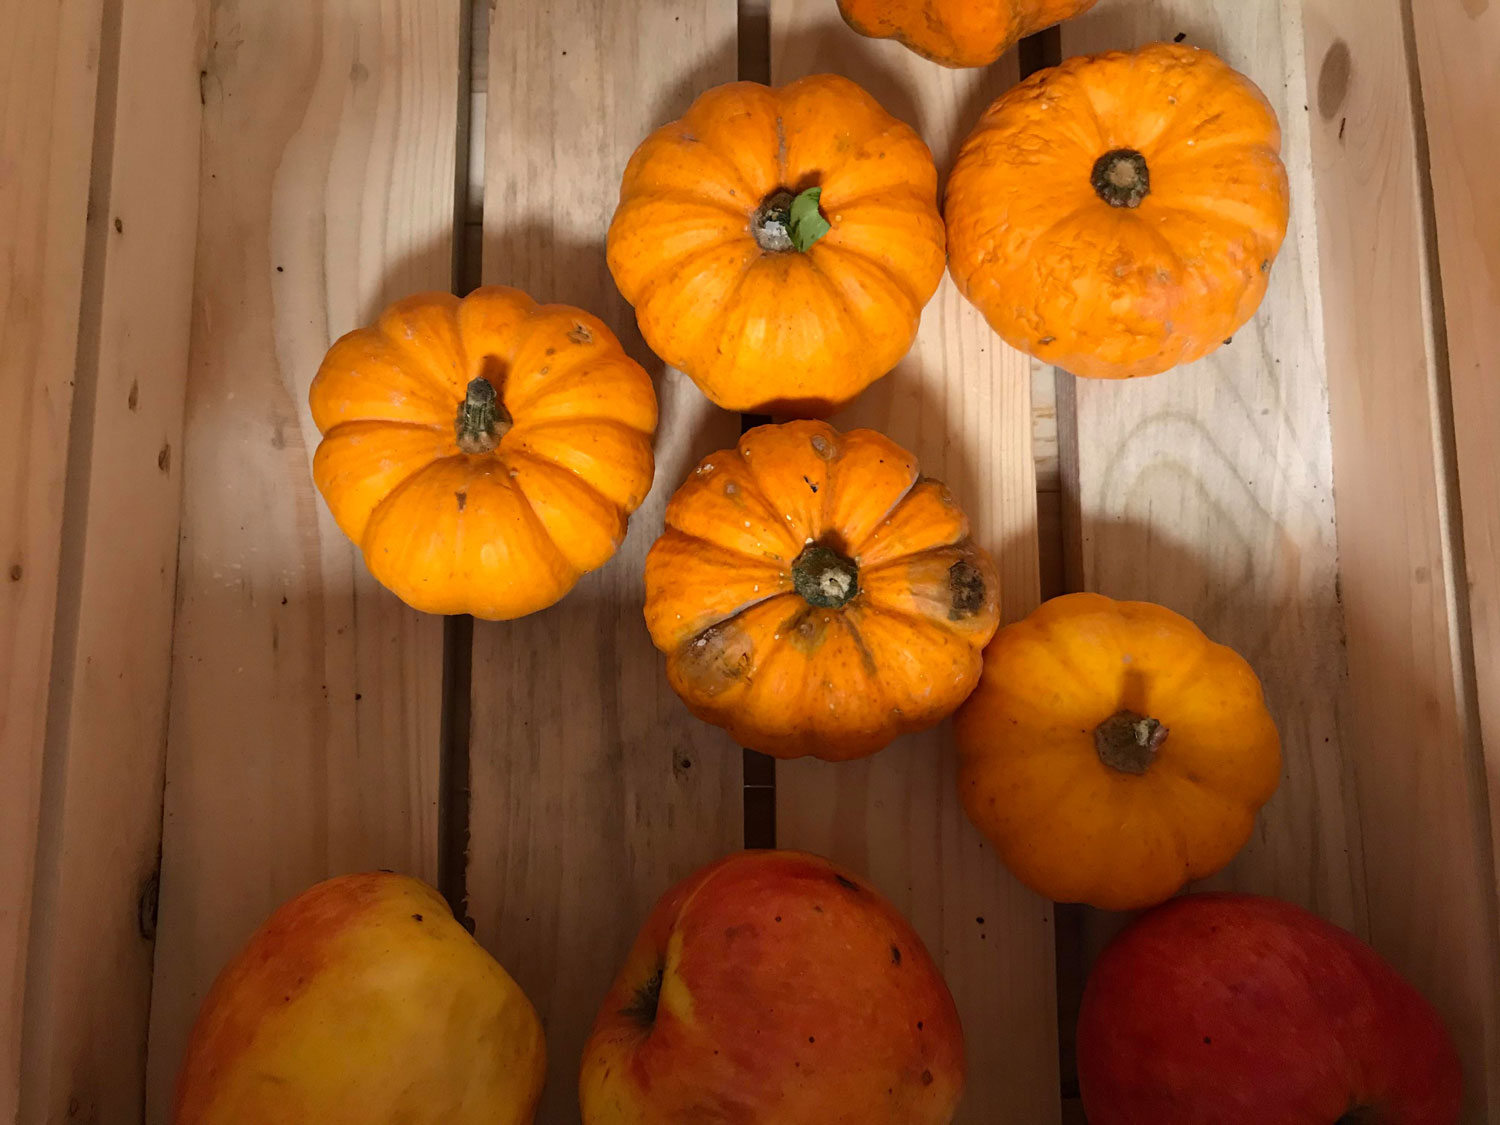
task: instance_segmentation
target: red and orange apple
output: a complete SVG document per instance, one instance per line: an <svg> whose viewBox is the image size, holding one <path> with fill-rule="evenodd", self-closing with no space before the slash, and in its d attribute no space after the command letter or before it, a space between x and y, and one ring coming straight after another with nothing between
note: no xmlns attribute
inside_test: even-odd
<svg viewBox="0 0 1500 1125"><path fill-rule="evenodd" d="M543 1035L536 1013L517 985L454 919L442 897L421 881L385 872L337 877L313 887L275 912L217 978L192 1030L176 1093L173 1119L176 1125L362 1125L397 1121L413 1125L524 1125L532 1121L546 1069Z"/></svg>
<svg viewBox="0 0 1500 1125"><path fill-rule="evenodd" d="M859 878L812 854L776 851L738 853L707 867L672 889L657 903L604 1004L585 1049L579 1085L584 1125L646 1125L694 1121L735 1122L741 1125L941 1125L951 1120L961 1094L964 1066L960 1022L950 992L915 932L894 908Z"/></svg>
<svg viewBox="0 0 1500 1125"><path fill-rule="evenodd" d="M1452 1042L1433 1007L1371 949L1353 936L1300 908L1268 898L1228 893L1179 897L1151 910L1122 932L1101 956L1086 986L1078 1027L1077 1056L1082 1098L1090 1125L1158 1125L1169 1122L1210 1122L1225 1125L1451 1125L1460 1117L1461 1069Z"/></svg>

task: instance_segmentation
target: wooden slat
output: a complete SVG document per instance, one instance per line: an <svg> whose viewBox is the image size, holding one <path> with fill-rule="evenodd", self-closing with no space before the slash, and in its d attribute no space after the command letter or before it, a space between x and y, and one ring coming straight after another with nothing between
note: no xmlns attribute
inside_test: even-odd
<svg viewBox="0 0 1500 1125"><path fill-rule="evenodd" d="M1419 69L1442 299L1440 328L1447 361L1466 570L1468 622L1472 644L1474 698L1479 724L1471 750L1472 820L1490 827L1490 926L1495 926L1495 869L1500 852L1500 457L1500 237L1500 7L1485 0L1436 0L1409 6ZM1491 970L1486 1037L1468 1040L1471 1088L1485 1083L1488 1100L1472 1102L1500 1116L1500 986L1493 980L1500 957L1492 931L1488 946L1478 944L1470 956L1481 957ZM1476 1062L1486 1060L1483 1080Z"/></svg>
<svg viewBox="0 0 1500 1125"><path fill-rule="evenodd" d="M1474 817L1452 623L1433 358L1424 324L1426 289L1422 214L1399 5L1310 0L1300 13L1277 3L1106 2L1062 31L1065 55L1176 37L1216 50L1261 85L1281 115L1293 192L1293 225L1261 313L1226 348L1193 367L1121 388L1079 381L1073 393L1083 581L1107 594L1151 598L1186 612L1257 666L1282 730L1287 765L1282 784L1245 852L1214 884L1290 898L1364 934L1438 1002L1459 1039L1472 1075L1494 1054L1493 910ZM1470 1082L1469 1120L1486 1120L1484 1082ZM1090 950L1118 924L1094 915Z"/></svg>
<svg viewBox="0 0 1500 1125"><path fill-rule="evenodd" d="M1186 614L1217 640L1238 649L1258 671L1282 734L1285 765L1281 787L1238 860L1213 884L1274 894L1314 909L1336 922L1363 930L1359 836L1339 705L1345 669L1339 599L1326 376L1323 358L1301 30L1293 10L1275 0L1103 0L1096 10L1062 27L1063 56L1178 38L1215 51L1258 83L1278 111L1292 190L1292 224L1261 311L1226 345L1198 364L1125 384L1077 379L1072 389L1076 451L1074 478L1083 584L1110 596L1154 600Z"/></svg>
<svg viewBox="0 0 1500 1125"><path fill-rule="evenodd" d="M644 555L661 528L666 500L699 458L738 439L739 419L712 408L684 376L665 370L646 350L606 268L603 244L628 156L650 130L682 114L699 91L735 78L736 14L734 0L560 0L549 5L503 0L491 11L486 150L484 279L519 286L541 300L572 303L600 315L656 377L661 408L655 487L617 556L556 607L516 623L476 624L472 675L470 908L479 937L526 989L546 1021L551 1075L538 1120L577 1120L576 1078L582 1043L608 985L652 902L675 880L738 845L742 838L741 755L720 731L693 720L671 692L642 622Z"/></svg>
<svg viewBox="0 0 1500 1125"><path fill-rule="evenodd" d="M9 47L0 47L0 291L0 535L0 1014L0 1120L12 1121L17 1113L24 986L40 795L74 365L77 349L101 20L100 0L45 4L7 3L0 18Z"/></svg>
<svg viewBox="0 0 1500 1125"><path fill-rule="evenodd" d="M867 761L835 765L807 760L781 764L777 772L778 844L818 851L865 873L913 922L938 960L957 1002L967 1033L969 1082L959 1121L1034 1123L1058 1120L1059 1096L1051 905L1015 883L960 809L950 730L947 726L908 737ZM1004 619L1024 617L1039 602L1036 467L1033 457L1032 368L1030 359L1005 347L946 279L924 317L919 341L905 361L834 421L843 428L870 425L917 453L924 472L947 482L972 520L976 535L1000 560ZM832 70L856 79L893 113L912 124L931 147L943 173L985 106L1018 78L1013 55L985 71L950 71L920 59L892 42L861 39L844 26L834 6L772 0L772 81Z"/></svg>
<svg viewBox="0 0 1500 1125"><path fill-rule="evenodd" d="M442 620L413 614L371 581L354 549L337 530L311 483L310 458L318 436L306 408L307 387L330 340L376 315L386 301L411 291L451 286L460 0L277 0L213 5L202 84L205 101L197 271L183 467L183 519L168 747L161 900L148 1075L149 1121L161 1121L195 1005L223 962L277 903L330 873L384 866L436 880L436 812L443 656Z"/></svg>
<svg viewBox="0 0 1500 1125"><path fill-rule="evenodd" d="M144 1065L152 964L151 926L160 840L162 778L180 502L180 473L169 452L181 447L196 229L201 115L197 74L201 50L198 0L126 0L106 24L105 57L119 60L101 84L93 220L102 234L98 254L91 247L70 461L69 499L48 734L48 754L27 989L21 1121L141 1120L144 1102Z"/></svg>

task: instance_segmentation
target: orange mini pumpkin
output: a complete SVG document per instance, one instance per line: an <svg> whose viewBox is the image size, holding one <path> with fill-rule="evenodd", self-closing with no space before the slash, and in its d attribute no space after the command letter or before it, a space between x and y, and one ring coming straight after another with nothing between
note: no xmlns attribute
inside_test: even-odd
<svg viewBox="0 0 1500 1125"><path fill-rule="evenodd" d="M644 339L663 360L687 373L713 402L730 411L822 416L838 408L896 365L915 340L921 312L940 282L946 257L942 221L936 205L936 171L928 148L910 127L886 113L868 93L846 78L824 74L775 89L743 81L703 93L682 119L658 130L641 145L627 167L608 241L608 263L622 295L634 306Z"/></svg>
<svg viewBox="0 0 1500 1125"><path fill-rule="evenodd" d="M902 733L930 727L951 713L978 682L982 649L998 624L998 574L991 557L970 538L968 520L943 484L920 476L914 457L876 431L840 433L822 422L795 422L754 428L737 446L705 459L669 502L665 532L647 555L645 616L654 643L666 654L669 681L696 716L726 729L744 746L783 758L812 755L831 760L858 758L878 750Z"/></svg>
<svg viewBox="0 0 1500 1125"><path fill-rule="evenodd" d="M1157 43L1134 52L1075 58L1029 78L996 101L964 144L947 187L946 208L953 280L1008 344L1082 377L1123 378L1155 374L1207 355L1250 319L1264 296L1271 267L1288 227L1288 188L1275 112L1256 86L1207 50Z"/></svg>
<svg viewBox="0 0 1500 1125"><path fill-rule="evenodd" d="M314 478L340 528L361 548L372 575L410 605L425 612L507 620L547 607L562 598L584 573L608 561L624 537L628 515L640 505L651 485L657 405L650 379L599 319L567 305L540 305L518 290L491 286L462 299L438 292L415 296L389 306L373 327L353 331L333 344L310 389L311 416L324 437L314 456Z"/></svg>
<svg viewBox="0 0 1500 1125"><path fill-rule="evenodd" d="M1000 631L985 653L982 682L956 716L961 798L969 816L1020 880L1047 898L1115 910L1141 908L1165 900L1188 882L1223 869L1249 838L1256 812L1277 789L1281 765L1279 737L1253 670L1235 651L1212 642L1189 620L1159 605L1113 601L1097 594L1073 594L1051 600L1022 621Z"/></svg>
<svg viewBox="0 0 1500 1125"><path fill-rule="evenodd" d="M857 33L875 38L893 38L925 58L949 67L980 67L990 65L1020 39L1088 10L1097 0L838 0L842 16Z"/></svg>

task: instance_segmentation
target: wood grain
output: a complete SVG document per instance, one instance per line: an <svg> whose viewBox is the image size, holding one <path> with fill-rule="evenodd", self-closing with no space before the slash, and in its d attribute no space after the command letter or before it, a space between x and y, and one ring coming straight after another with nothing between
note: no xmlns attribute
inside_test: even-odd
<svg viewBox="0 0 1500 1125"><path fill-rule="evenodd" d="M1500 461L1495 454L1500 445L1500 112L1495 79L1500 73L1500 7L1485 0L1435 0L1409 6L1421 92L1437 260L1441 265L1440 341L1447 362L1465 571L1459 574L1459 611L1467 609L1472 651L1472 700L1478 722L1470 745L1471 823L1489 827L1488 946L1477 944L1464 960L1479 957L1489 968L1485 1034L1478 1038L1478 1005L1463 1005L1470 1017L1466 1047L1470 1063L1471 1111L1500 1115L1500 988L1495 979L1497 970L1495 869L1500 850ZM1478 1059L1488 1064L1481 1080Z"/></svg>
<svg viewBox="0 0 1500 1125"><path fill-rule="evenodd" d="M101 22L100 0L45 4L7 3L2 16L9 46L0 48L0 285L0 535L0 1014L0 1120L11 1121L17 1113L24 985L43 764L74 365L77 351Z"/></svg>
<svg viewBox="0 0 1500 1125"><path fill-rule="evenodd" d="M692 718L671 691L643 624L643 557L662 526L666 499L700 458L737 440L739 419L712 408L685 376L662 368L644 347L606 269L603 244L626 161L650 130L679 116L702 90L735 78L736 14L733 0L564 0L548 5L502 0L491 12L484 213L484 279L519 286L541 300L572 303L600 315L655 377L661 406L655 487L617 556L555 608L514 623L476 625L473 661L469 899L477 935L524 987L546 1022L551 1076L538 1120L577 1121L576 1077L583 1040L623 956L655 898L691 870L740 845L742 836L741 754L721 732Z"/></svg>
<svg viewBox="0 0 1500 1125"><path fill-rule="evenodd" d="M867 761L835 765L810 761L783 763L777 769L778 844L818 851L865 873L913 921L943 969L967 1029L969 1082L959 1121L1037 1123L1059 1118L1059 1094L1051 905L1015 883L965 817L959 805L951 737L947 726L906 738ZM971 518L977 536L1000 560L1004 619L1022 617L1039 603L1036 466L1033 455L1032 368L1030 359L1005 347L946 279L924 316L920 338L907 359L834 422L844 428L871 425L918 454L924 472L948 483ZM895 44L858 38L841 21L834 6L771 0L772 80L781 84L807 73L835 70L857 80L890 111L913 125L933 149L943 173L984 107L1018 78L1013 55L985 71L949 71L926 62Z"/></svg>
<svg viewBox="0 0 1500 1125"><path fill-rule="evenodd" d="M101 81L92 213L99 240L90 246L77 377L39 853L27 985L21 1121L138 1121L142 1119L165 734L180 501L180 467L161 451L179 449L187 367L197 210L201 109L197 77L201 30L197 0L125 0L105 22L104 55L119 62Z"/></svg>
<svg viewBox="0 0 1500 1125"><path fill-rule="evenodd" d="M1072 464L1083 585L1110 596L1153 600L1189 615L1211 636L1241 652L1258 671L1281 731L1285 764L1281 790L1261 814L1255 833L1238 859L1212 885L1269 893L1302 904L1343 925L1364 930L1359 831L1340 700L1346 670L1338 590L1332 466L1302 48L1302 31L1294 7L1267 0L1247 4L1220 0L1104 0L1095 10L1062 27L1063 56L1175 39L1214 50L1264 89L1283 123L1283 154L1292 184L1292 224L1260 312L1230 343L1196 364L1123 385L1077 379L1071 389L1076 463ZM1095 916L1095 926L1106 933L1115 925Z"/></svg>
<svg viewBox="0 0 1500 1125"><path fill-rule="evenodd" d="M183 518L169 731L160 918L150 1039L148 1120L160 1122L195 1006L223 962L278 903L331 873L386 866L436 880L436 818L442 670L442 620L412 613L373 583L311 484L310 459L317 435L306 406L307 387L330 340L374 316L389 298L451 284L460 6L457 0L287 0L247 5L221 0L210 7L209 52L202 66L204 113L199 240L183 463Z"/></svg>

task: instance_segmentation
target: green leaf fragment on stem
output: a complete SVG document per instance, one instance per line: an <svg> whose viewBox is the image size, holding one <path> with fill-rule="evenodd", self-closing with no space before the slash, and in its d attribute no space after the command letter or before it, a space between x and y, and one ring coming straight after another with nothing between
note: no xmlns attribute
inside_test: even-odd
<svg viewBox="0 0 1500 1125"><path fill-rule="evenodd" d="M806 252L831 229L831 225L824 217L819 209L821 187L813 187L801 192L791 203L788 230L795 249L800 252Z"/></svg>

